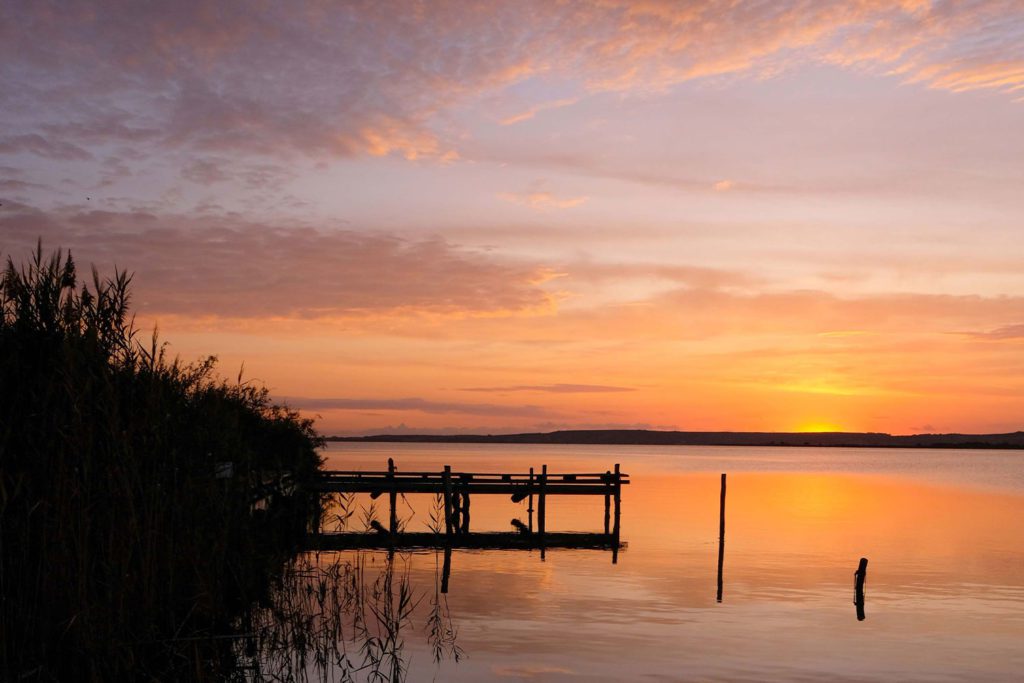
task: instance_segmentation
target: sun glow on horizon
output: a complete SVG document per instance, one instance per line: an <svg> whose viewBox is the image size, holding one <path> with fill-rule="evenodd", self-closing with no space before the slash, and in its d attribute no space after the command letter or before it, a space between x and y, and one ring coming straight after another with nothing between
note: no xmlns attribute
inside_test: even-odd
<svg viewBox="0 0 1024 683"><path fill-rule="evenodd" d="M818 433L841 432L849 431L832 422L818 421L813 421L800 424L795 431L805 433Z"/></svg>

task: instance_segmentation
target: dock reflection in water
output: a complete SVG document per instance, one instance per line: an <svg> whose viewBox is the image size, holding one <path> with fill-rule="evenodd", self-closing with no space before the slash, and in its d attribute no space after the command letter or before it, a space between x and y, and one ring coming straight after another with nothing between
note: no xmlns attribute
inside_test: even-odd
<svg viewBox="0 0 1024 683"><path fill-rule="evenodd" d="M464 653L457 640L458 628L447 601L453 558L453 544L440 542L444 549L429 551L424 548L431 545L427 534L410 534L405 540L420 546L417 550L380 549L382 537L374 533L323 536L320 543L357 549L307 552L288 564L269 596L237 623L237 635L227 638L229 669L241 680L338 681L385 681L393 683L409 680L412 653L429 648L435 672L442 663L458 664ZM488 548L488 554L537 549L509 534L481 533L467 535L459 541L463 548ZM604 534L552 534L546 541L548 549L612 550L609 540ZM424 568L433 562L433 575ZM411 680L419 680L422 670Z"/></svg>
<svg viewBox="0 0 1024 683"><path fill-rule="evenodd" d="M537 550L450 549L450 593L442 594L446 550L389 551L368 549L310 553L305 557L323 570L338 562L363 567L363 598L386 595L384 578L376 592L372 586L390 565L393 608L370 610L358 618L370 627L402 613L401 584L407 580L412 606L394 640L386 627L370 632L375 654L400 643L400 667L391 659L362 670L362 642L350 639L344 645L350 668L317 669L309 644L324 634L305 636L308 680L374 680L366 674L377 671L379 680L436 681L616 681L646 678L673 680L1013 680L1024 666L1024 538L1012 531L1024 524L1024 487L1017 486L1019 454L763 449L752 456L722 449L688 459L694 449L625 449L577 448L558 453L477 447L403 448L395 460L427 471L446 461L461 470L486 462L508 472L545 460L559 471L603 470L600 464L621 460L634 479L624 501L623 534L629 546L613 567L607 551L547 548L545 562ZM602 501L582 495L560 499L546 513L549 534L601 528ZM508 498L494 496L494 502L473 501L473 529L503 532L513 516L527 523L528 500L510 515ZM399 523L410 533L430 533L432 496L422 495L399 500ZM354 529L372 528L365 519L389 514L364 495L347 511L334 509ZM854 575L861 557L871 559L866 621L857 621ZM375 468L396 449L391 445L344 452L345 466ZM727 528L721 524L721 472L728 472ZM717 602L720 546L724 560L724 601Z"/></svg>

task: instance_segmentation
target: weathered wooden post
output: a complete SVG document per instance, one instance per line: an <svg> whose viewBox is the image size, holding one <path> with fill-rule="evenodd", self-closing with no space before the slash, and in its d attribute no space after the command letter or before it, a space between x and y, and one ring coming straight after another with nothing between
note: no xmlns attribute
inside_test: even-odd
<svg viewBox="0 0 1024 683"><path fill-rule="evenodd" d="M610 533L610 507L612 484L612 476L611 471L606 471L604 479L606 486L606 492L604 495L604 534L607 535Z"/></svg>
<svg viewBox="0 0 1024 683"><path fill-rule="evenodd" d="M389 524L389 532L391 536L395 536L398 530L397 511L397 488L395 478L395 466L393 458L388 457L388 476L390 489L389 494L390 515Z"/></svg>
<svg viewBox="0 0 1024 683"><path fill-rule="evenodd" d="M862 621L866 618L865 613L865 604L864 587L868 558L860 558L858 569L855 572L855 598L856 614L858 621Z"/></svg>
<svg viewBox="0 0 1024 683"><path fill-rule="evenodd" d="M539 480L538 503L538 531L543 544L546 526L546 494L547 472L547 465L544 463Z"/></svg>
<svg viewBox="0 0 1024 683"><path fill-rule="evenodd" d="M722 602L723 590L723 574L724 552L725 520L726 486L726 473L721 473L720 500L720 519L717 582L717 587L716 602Z"/></svg>
<svg viewBox="0 0 1024 683"><path fill-rule="evenodd" d="M533 515L534 511L533 504L534 468L530 466L529 473L529 486L528 509L528 530L532 535L533 529Z"/></svg>
<svg viewBox="0 0 1024 683"><path fill-rule="evenodd" d="M452 497L451 474L451 469L450 465L445 465L443 475L444 503L444 508L446 535L450 536L452 532Z"/></svg>
<svg viewBox="0 0 1024 683"><path fill-rule="evenodd" d="M621 494L622 476L620 470L620 466L617 462L614 467L614 533L617 542L620 534L621 502Z"/></svg>

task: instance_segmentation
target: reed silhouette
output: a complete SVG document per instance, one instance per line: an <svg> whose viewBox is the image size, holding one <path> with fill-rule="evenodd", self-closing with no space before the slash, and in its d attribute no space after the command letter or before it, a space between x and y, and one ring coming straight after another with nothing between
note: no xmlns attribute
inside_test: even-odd
<svg viewBox="0 0 1024 683"><path fill-rule="evenodd" d="M287 558L317 501L266 496L283 474L299 487L317 472L319 439L310 421L270 401L267 390L254 384L217 378L215 356L192 364L168 358L155 333L147 343L140 342L130 311L131 276L122 271L82 283L70 252L44 257L41 244L25 266L17 266L10 258L0 278L0 608L0 679L72 680L177 679L219 679L218 648L198 640L221 630L257 595L265 593L267 578Z"/></svg>
<svg viewBox="0 0 1024 683"><path fill-rule="evenodd" d="M400 683L408 677L410 662L405 639L413 632L422 632L436 664L446 660L459 661L464 654L457 643L457 633L436 561L432 588L428 591L412 583L412 555L387 551L380 565L364 552L330 556L306 553L289 562L272 590L261 603L241 617L224 636L223 675L241 680L335 681L366 681Z"/></svg>

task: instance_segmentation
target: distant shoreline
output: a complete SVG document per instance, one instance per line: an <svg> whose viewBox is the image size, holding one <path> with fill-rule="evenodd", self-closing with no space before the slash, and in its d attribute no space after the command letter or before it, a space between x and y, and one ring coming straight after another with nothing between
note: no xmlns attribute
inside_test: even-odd
<svg viewBox="0 0 1024 683"><path fill-rule="evenodd" d="M869 448L997 449L1016 450L1024 449L1024 431L1001 434L921 434L896 436L884 433L828 432L705 432L634 430L564 430L551 432L492 435L458 435L386 434L348 437L328 436L325 440L331 442L454 443L485 444L610 445L683 445L706 446L784 447L846 447Z"/></svg>

